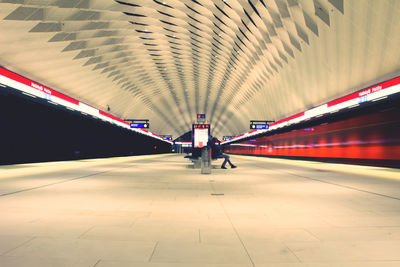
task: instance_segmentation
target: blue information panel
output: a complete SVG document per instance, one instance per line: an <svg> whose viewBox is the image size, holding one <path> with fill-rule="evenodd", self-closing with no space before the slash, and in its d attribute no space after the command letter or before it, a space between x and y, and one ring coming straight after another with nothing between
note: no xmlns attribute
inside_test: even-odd
<svg viewBox="0 0 400 267"><path fill-rule="evenodd" d="M269 125L267 124L250 124L250 129L268 129L269 127Z"/></svg>
<svg viewBox="0 0 400 267"><path fill-rule="evenodd" d="M169 141L173 139L170 137L163 137L163 140L169 140Z"/></svg>
<svg viewBox="0 0 400 267"><path fill-rule="evenodd" d="M197 114L197 121L198 123L202 123L205 122L206 116L206 114Z"/></svg>
<svg viewBox="0 0 400 267"><path fill-rule="evenodd" d="M130 126L130 128L149 128L149 123L131 123Z"/></svg>

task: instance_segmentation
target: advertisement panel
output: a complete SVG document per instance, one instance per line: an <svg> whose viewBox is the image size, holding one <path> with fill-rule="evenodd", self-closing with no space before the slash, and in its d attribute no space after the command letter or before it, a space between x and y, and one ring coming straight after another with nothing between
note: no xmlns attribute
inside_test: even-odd
<svg viewBox="0 0 400 267"><path fill-rule="evenodd" d="M196 148L201 148L205 146L207 146L208 139L210 132L210 125L208 124L193 124L193 147Z"/></svg>

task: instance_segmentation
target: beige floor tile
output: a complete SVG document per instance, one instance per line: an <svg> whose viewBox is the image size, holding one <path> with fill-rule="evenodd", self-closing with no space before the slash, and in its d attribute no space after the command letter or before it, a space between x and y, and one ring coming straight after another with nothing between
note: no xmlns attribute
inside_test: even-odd
<svg viewBox="0 0 400 267"><path fill-rule="evenodd" d="M243 241L267 241L290 242L308 242L319 241L318 236L304 229L300 228L274 228L266 227L263 225L258 225L258 226L238 228L239 235Z"/></svg>
<svg viewBox="0 0 400 267"><path fill-rule="evenodd" d="M188 168L189 162L180 155L158 155L61 163L34 164L23 169L1 169L0 192L12 192L18 189L30 189L23 192L0 197L0 266L84 266L93 267L106 266L247 267L355 267L388 267L399 266L400 228L400 206L398 200L386 196L396 196L400 189L400 180L363 175L369 171L357 166L358 174L334 170L333 165L320 163L316 164L285 160L232 156L232 160L240 167L233 170L213 169L212 175L201 175L199 170ZM384 169L374 169L374 173L384 174ZM222 162L215 162L215 167Z"/></svg>
<svg viewBox="0 0 400 267"><path fill-rule="evenodd" d="M6 235L7 233L1 233L0 238L0 255L2 255L11 251L29 242L33 239L35 239L31 236L20 236ZM7 232L10 234L12 234L12 232Z"/></svg>
<svg viewBox="0 0 400 267"><path fill-rule="evenodd" d="M199 241L200 243L211 244L215 244L236 245L240 245L240 240L237 234L233 228L228 226L220 225L210 225L208 226L200 227L199 232Z"/></svg>
<svg viewBox="0 0 400 267"><path fill-rule="evenodd" d="M220 264L214 263L216 264L202 263L186 263L188 262L183 263L173 262L163 263L145 262L141 263L141 262L118 261L101 261L95 266L98 267L253 267L253 265L249 263L250 264L242 263L236 264L232 263L226 264Z"/></svg>
<svg viewBox="0 0 400 267"><path fill-rule="evenodd" d="M178 243L166 243L160 242L157 246L150 262L182 263L194 263L201 264L199 263L228 264L249 264L250 262L249 258L242 246L239 244L222 245L214 244L208 244L200 243L202 244Z"/></svg>
<svg viewBox="0 0 400 267"><path fill-rule="evenodd" d="M370 262L362 261L348 261L344 262L329 262L331 263L324 262L302 263L275 263L257 264L256 267L398 267L400 262L400 261L374 261Z"/></svg>
<svg viewBox="0 0 400 267"><path fill-rule="evenodd" d="M335 227L400 227L400 215L377 216L373 214L366 216L354 215L349 213L347 216L325 216L324 219L331 225Z"/></svg>
<svg viewBox="0 0 400 267"><path fill-rule="evenodd" d="M35 239L26 244L19 247L5 254L7 256L31 257L41 255L44 257L55 258L65 258L77 260L82 259L88 259L93 260L98 259L121 260L126 260L145 261L149 259L156 243L144 242L114 241L71 239L34 238Z"/></svg>
<svg viewBox="0 0 400 267"><path fill-rule="evenodd" d="M310 262L317 261L330 262L353 261L400 261L400 252L399 254L400 241L360 241L356 242L336 241L330 242L314 242L292 243L286 243L290 250L303 262Z"/></svg>
<svg viewBox="0 0 400 267"><path fill-rule="evenodd" d="M26 266L33 267L72 267L70 266L77 267L92 267L99 261L95 259L72 259L67 257L65 258L56 258L36 256L28 257L20 257L0 256L0 267L22 267Z"/></svg>
<svg viewBox="0 0 400 267"><path fill-rule="evenodd" d="M6 227L1 227L1 231L12 233L15 235L22 236L42 237L65 238L77 238L83 233L89 229L88 226L65 224L66 223L51 224L45 223L45 224L38 222L31 222L33 223L28 223L16 225L10 225Z"/></svg>
<svg viewBox="0 0 400 267"><path fill-rule="evenodd" d="M269 263L273 262L278 263L293 263L300 262L296 256L285 244L281 242L272 241L254 240L249 241L244 241L244 244L249 254L256 266L263 263Z"/></svg>
<svg viewBox="0 0 400 267"><path fill-rule="evenodd" d="M393 240L400 241L400 227L331 227L329 228L309 228L308 231L322 241L342 241L346 240L351 241L369 241L367 240L376 241Z"/></svg>
<svg viewBox="0 0 400 267"><path fill-rule="evenodd" d="M189 242L193 243L198 242L199 238L198 228L194 228L189 226L185 227L168 226L167 228L165 224L156 226L152 225L144 226L122 227L94 227L92 228L80 237L81 239L110 241L115 240L137 241L150 242L166 241L175 242Z"/></svg>

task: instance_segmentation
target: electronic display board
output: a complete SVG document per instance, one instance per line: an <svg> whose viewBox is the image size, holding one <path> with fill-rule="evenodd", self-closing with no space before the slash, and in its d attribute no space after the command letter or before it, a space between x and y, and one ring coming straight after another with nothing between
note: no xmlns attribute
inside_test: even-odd
<svg viewBox="0 0 400 267"><path fill-rule="evenodd" d="M208 138L210 134L210 125L208 124L193 124L193 133L192 131L193 137L193 141L192 139L193 144L193 148L201 148L205 146L207 146L208 140Z"/></svg>

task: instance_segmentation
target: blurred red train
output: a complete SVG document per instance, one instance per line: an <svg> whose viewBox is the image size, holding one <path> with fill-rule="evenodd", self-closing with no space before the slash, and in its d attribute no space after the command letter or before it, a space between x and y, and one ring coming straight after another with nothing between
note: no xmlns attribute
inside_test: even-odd
<svg viewBox="0 0 400 267"><path fill-rule="evenodd" d="M300 129L293 130L285 133L279 133L233 144L228 145L224 148L226 153L284 157L299 157L303 159L319 160L333 162L339 162L394 167L400 168L400 109L396 108L390 110L378 112L371 114L358 116L338 121Z"/></svg>

